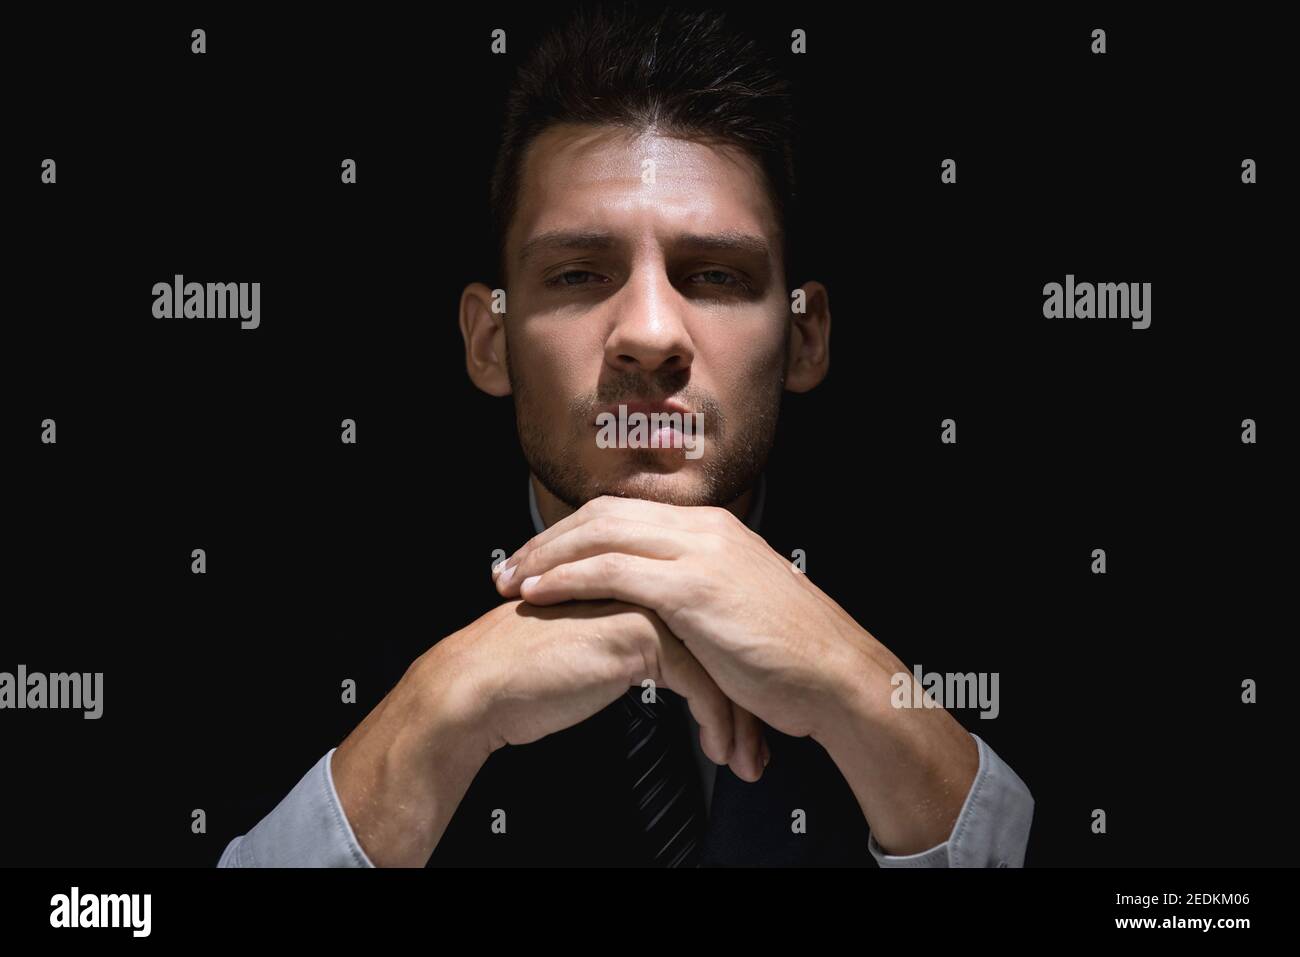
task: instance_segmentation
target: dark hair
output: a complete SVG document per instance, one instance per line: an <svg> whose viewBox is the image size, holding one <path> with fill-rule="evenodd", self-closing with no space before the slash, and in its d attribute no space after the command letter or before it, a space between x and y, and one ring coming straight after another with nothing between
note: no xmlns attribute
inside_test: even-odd
<svg viewBox="0 0 1300 957"><path fill-rule="evenodd" d="M794 123L792 89L753 40L738 33L720 12L667 9L649 12L628 4L614 8L596 6L580 7L568 22L549 33L521 66L508 96L503 135L491 184L491 210L500 281L505 283L505 238L518 207L520 174L524 155L531 142L548 127L560 123L615 125L638 131L655 127L668 135L735 146L757 161L764 172L778 224L787 279L791 278L795 228Z"/></svg>

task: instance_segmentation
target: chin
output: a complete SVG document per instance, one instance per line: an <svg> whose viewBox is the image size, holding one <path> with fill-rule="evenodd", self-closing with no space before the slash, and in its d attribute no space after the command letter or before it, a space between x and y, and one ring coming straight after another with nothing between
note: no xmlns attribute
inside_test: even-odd
<svg viewBox="0 0 1300 957"><path fill-rule="evenodd" d="M678 505L696 505L706 503L708 496L705 482L695 469L684 467L679 462L670 470L639 464L621 467L614 474L594 478L590 498L606 495L643 499Z"/></svg>

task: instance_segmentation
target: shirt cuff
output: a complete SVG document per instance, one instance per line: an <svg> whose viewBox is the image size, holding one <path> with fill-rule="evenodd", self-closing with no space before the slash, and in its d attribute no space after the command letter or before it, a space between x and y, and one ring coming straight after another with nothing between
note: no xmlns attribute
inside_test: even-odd
<svg viewBox="0 0 1300 957"><path fill-rule="evenodd" d="M336 749L332 748L311 768L280 803L246 834L231 840L222 855L217 867L374 867L360 845L345 815L335 789L331 771L332 755Z"/></svg>
<svg viewBox="0 0 1300 957"><path fill-rule="evenodd" d="M949 838L935 847L910 855L890 855L883 850L871 834L868 839L868 848L881 868L914 867L1023 867L1034 806L1033 797L1022 780L979 736L972 733L978 747L979 763L977 773Z"/></svg>

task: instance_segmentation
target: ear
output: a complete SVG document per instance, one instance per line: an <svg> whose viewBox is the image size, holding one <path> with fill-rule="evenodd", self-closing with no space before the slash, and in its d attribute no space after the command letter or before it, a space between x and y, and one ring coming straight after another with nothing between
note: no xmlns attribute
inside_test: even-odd
<svg viewBox="0 0 1300 957"><path fill-rule="evenodd" d="M463 290L459 310L459 324L465 344L467 372L471 380L479 389L493 396L506 396L512 392L506 362L505 315L492 312L493 291L482 283L472 283Z"/></svg>
<svg viewBox="0 0 1300 957"><path fill-rule="evenodd" d="M829 370L829 342L831 321L828 292L823 284L811 280L800 287L805 292L804 313L790 313L789 344L786 372L786 390L797 393L807 392L822 382Z"/></svg>

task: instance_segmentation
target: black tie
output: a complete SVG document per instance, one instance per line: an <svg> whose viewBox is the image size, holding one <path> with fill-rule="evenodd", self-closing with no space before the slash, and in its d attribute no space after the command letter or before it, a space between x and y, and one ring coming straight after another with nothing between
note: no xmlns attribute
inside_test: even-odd
<svg viewBox="0 0 1300 957"><path fill-rule="evenodd" d="M684 700L668 689L656 688L656 704L642 702L643 688L633 686L617 703L616 713L626 719L623 737L625 767L632 794L635 815L642 828L647 859L655 867L696 867L699 863L705 824L705 808L701 780L694 758Z"/></svg>

